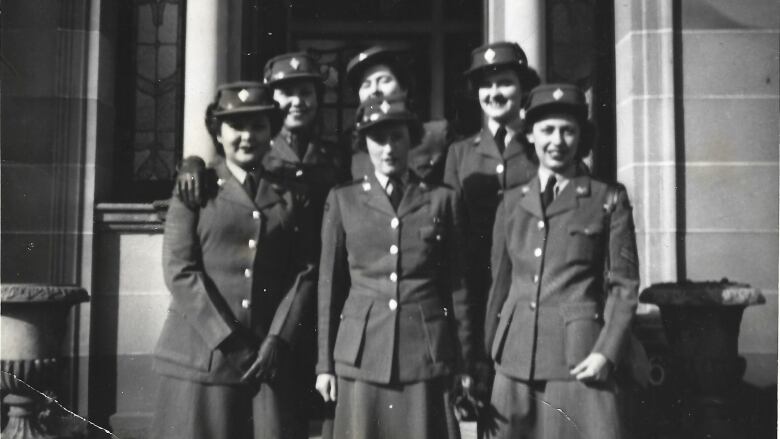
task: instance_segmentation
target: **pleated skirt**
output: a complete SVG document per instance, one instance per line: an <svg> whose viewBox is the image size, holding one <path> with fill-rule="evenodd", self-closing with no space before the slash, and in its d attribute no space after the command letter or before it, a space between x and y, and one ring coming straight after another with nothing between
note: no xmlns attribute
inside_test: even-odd
<svg viewBox="0 0 780 439"><path fill-rule="evenodd" d="M459 439L460 435L450 399L448 381L445 377L412 383L385 385L338 377L337 396L333 426L332 437L342 439ZM330 432L325 432L325 436L330 436Z"/></svg>

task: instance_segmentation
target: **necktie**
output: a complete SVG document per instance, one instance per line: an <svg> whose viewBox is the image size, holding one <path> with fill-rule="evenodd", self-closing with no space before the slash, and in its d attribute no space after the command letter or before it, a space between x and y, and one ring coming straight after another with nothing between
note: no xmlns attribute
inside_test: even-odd
<svg viewBox="0 0 780 439"><path fill-rule="evenodd" d="M554 199L554 189L557 182L555 176L551 175L548 179L542 194L542 205L545 210L551 204Z"/></svg>
<svg viewBox="0 0 780 439"><path fill-rule="evenodd" d="M494 140L498 148L500 153L503 155L506 146L505 142L507 133L506 128L501 124L495 133Z"/></svg>
<svg viewBox="0 0 780 439"><path fill-rule="evenodd" d="M254 200L256 194L257 186L256 182L255 177L252 172L247 172L246 176L242 185L245 190L251 199Z"/></svg>
<svg viewBox="0 0 780 439"><path fill-rule="evenodd" d="M390 178L386 187L387 194L394 209L397 210L403 196L403 190L401 182L398 178Z"/></svg>

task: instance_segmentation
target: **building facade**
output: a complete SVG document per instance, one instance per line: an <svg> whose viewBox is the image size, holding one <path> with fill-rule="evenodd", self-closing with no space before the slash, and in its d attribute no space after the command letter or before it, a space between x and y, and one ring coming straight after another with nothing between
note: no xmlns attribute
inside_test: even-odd
<svg viewBox="0 0 780 439"><path fill-rule="evenodd" d="M592 162L595 174L625 183L634 206L643 287L660 282L731 279L762 289L768 303L745 311L739 339L740 353L747 361L744 383L774 395L777 381L778 189L778 64L780 21L777 3L769 0L615 0L609 3L592 0L341 0L330 2L307 0L39 0L3 3L0 21L2 36L2 281L81 285L91 293L91 301L72 312L65 354L69 359L58 394L63 405L123 438L144 437L156 386L150 358L170 300L162 278L160 200L169 197L176 163L185 155L215 156L202 120L217 83L241 79L259 79L265 59L286 51L310 49L327 67L328 84L321 119L323 135L337 140L348 126L358 102L342 79L347 60L363 47L377 42L409 46L416 78L417 109L426 118L448 118L465 134L479 126L479 110L463 78L471 49L487 41L508 40L519 42L544 80L575 82L587 89L600 134ZM638 312L652 326L657 320L657 309L643 305Z"/></svg>

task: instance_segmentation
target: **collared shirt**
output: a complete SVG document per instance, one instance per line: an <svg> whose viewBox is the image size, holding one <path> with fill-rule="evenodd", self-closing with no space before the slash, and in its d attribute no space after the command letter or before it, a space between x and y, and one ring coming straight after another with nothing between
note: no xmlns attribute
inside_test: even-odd
<svg viewBox="0 0 780 439"><path fill-rule="evenodd" d="M389 182L390 177L379 172L375 171L375 176L381 187L387 192L387 186ZM399 179L404 186L407 182L406 173L403 173L399 178Z"/></svg>
<svg viewBox="0 0 780 439"><path fill-rule="evenodd" d="M514 137L519 134L519 131L514 129L511 125L512 124L503 125L506 130L505 141L504 145L508 146ZM492 136L495 137L497 131L502 124L492 119L488 119L487 124Z"/></svg>
<svg viewBox="0 0 780 439"><path fill-rule="evenodd" d="M540 184L541 191L545 188L548 180L553 174L556 179L556 183L553 192L556 198L566 186L569 183L570 179L560 174L555 173L548 169L544 168L540 166L538 173Z"/></svg>

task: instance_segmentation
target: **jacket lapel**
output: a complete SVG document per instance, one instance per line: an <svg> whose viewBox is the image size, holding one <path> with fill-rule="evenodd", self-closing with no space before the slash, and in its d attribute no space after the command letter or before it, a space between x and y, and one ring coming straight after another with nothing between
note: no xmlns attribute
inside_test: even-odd
<svg viewBox="0 0 780 439"><path fill-rule="evenodd" d="M301 161L296 152L292 148L287 141L285 137L281 131L272 141L272 147L277 153L279 157L286 161L295 162Z"/></svg>
<svg viewBox="0 0 780 439"><path fill-rule="evenodd" d="M260 209L264 209L276 203L283 202L282 198L277 191L274 184L270 183L267 179L261 177L258 186L254 202L255 206Z"/></svg>
<svg viewBox="0 0 780 439"><path fill-rule="evenodd" d="M516 134L506 147L503 156L504 160L508 161L513 158L521 154L525 155L526 151L527 145L520 136L522 134Z"/></svg>
<svg viewBox="0 0 780 439"><path fill-rule="evenodd" d="M542 209L540 195L540 183L538 178L533 178L520 188L524 195L520 202L520 206L533 215L538 218L545 218Z"/></svg>
<svg viewBox="0 0 780 439"><path fill-rule="evenodd" d="M416 179L410 178L408 183L405 188L404 195L399 205L397 213L399 218L400 218L416 210L420 206L429 202L430 197L430 193L427 185L423 182L416 181Z"/></svg>
<svg viewBox="0 0 780 439"><path fill-rule="evenodd" d="M590 197L590 178L587 176L580 176L572 179L548 207L546 211L547 217L551 217L573 209L577 208L579 203L578 200L581 197Z"/></svg>
<svg viewBox="0 0 780 439"><path fill-rule="evenodd" d="M368 205L371 208L391 216L395 216L395 212L386 193L376 178L373 173L364 179L361 185L361 189L364 203Z"/></svg>
<svg viewBox="0 0 780 439"><path fill-rule="evenodd" d="M249 208L254 208L255 206L253 202L238 180L232 175L224 161L219 161L214 168L218 178L217 183L219 187L218 196L235 203L243 205Z"/></svg>
<svg viewBox="0 0 780 439"><path fill-rule="evenodd" d="M503 158L499 152L498 148L490 132L487 128L483 128L481 132L479 137L479 141L477 145L477 151L482 155L488 156L493 158L498 161L503 161Z"/></svg>

